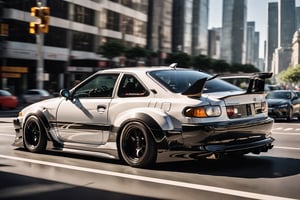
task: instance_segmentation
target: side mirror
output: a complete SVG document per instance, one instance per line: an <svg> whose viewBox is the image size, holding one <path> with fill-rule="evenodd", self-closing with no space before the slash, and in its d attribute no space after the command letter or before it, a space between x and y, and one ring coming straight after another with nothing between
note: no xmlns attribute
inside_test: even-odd
<svg viewBox="0 0 300 200"><path fill-rule="evenodd" d="M71 95L69 91L70 90L65 89L61 89L63 90L60 90L60 94L61 96L66 98L66 100L71 100Z"/></svg>

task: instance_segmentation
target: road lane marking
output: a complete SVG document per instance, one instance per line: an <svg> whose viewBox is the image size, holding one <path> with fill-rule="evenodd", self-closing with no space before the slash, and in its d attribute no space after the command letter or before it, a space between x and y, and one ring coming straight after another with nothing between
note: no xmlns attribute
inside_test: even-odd
<svg viewBox="0 0 300 200"><path fill-rule="evenodd" d="M228 195L241 197L248 198L263 200L297 200L295 199L277 196L261 194L257 193L224 188L197 184L185 182L169 180L144 176L135 175L103 170L83 167L76 166L50 162L30 159L4 155L0 155L1 159L2 158L20 161L49 166L62 168L67 169L80 171L105 175L124 178L129 179L147 182L162 184L179 187L182 187L192 189L217 193Z"/></svg>
<svg viewBox="0 0 300 200"><path fill-rule="evenodd" d="M280 149L291 150L295 150L300 151L300 148L289 147L277 146L276 145L272 148Z"/></svg>
<svg viewBox="0 0 300 200"><path fill-rule="evenodd" d="M272 132L272 134L277 135L289 135L300 136L300 133L286 132Z"/></svg>
<svg viewBox="0 0 300 200"><path fill-rule="evenodd" d="M0 134L0 136L4 136L15 137L15 135L13 134Z"/></svg>

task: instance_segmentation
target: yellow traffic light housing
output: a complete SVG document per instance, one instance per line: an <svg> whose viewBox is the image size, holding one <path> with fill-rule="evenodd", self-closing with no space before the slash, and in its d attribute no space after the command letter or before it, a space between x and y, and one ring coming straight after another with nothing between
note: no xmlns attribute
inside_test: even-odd
<svg viewBox="0 0 300 200"><path fill-rule="evenodd" d="M39 24L35 22L30 22L29 25L29 33L32 34L38 34L39 32Z"/></svg>
<svg viewBox="0 0 300 200"><path fill-rule="evenodd" d="M50 8L48 7L32 7L31 10L31 16L36 17L38 18L36 22L30 22L29 27L30 28L29 33L31 34L48 33L49 29L50 13Z"/></svg>
<svg viewBox="0 0 300 200"><path fill-rule="evenodd" d="M40 31L43 33L48 33L49 27L48 29L49 25L50 17L49 18L50 12L50 8L48 7L41 7L40 10L40 20L41 18Z"/></svg>
<svg viewBox="0 0 300 200"><path fill-rule="evenodd" d="M32 7L31 10L31 16L35 17L39 17L39 12L40 8L38 7Z"/></svg>

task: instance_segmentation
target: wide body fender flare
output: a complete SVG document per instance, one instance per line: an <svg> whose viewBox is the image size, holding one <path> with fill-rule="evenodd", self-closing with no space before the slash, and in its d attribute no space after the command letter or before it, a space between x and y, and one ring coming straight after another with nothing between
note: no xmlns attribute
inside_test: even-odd
<svg viewBox="0 0 300 200"><path fill-rule="evenodd" d="M143 111L140 110L142 109L132 109L134 110L126 111L124 112L119 114L115 119L113 123L113 126L118 128L120 130L126 124L130 122L136 121L140 122L144 124L150 129L154 139L157 142L161 142L166 136L166 131L173 130L174 128L173 123L170 117L166 113L151 109L143 109Z"/></svg>

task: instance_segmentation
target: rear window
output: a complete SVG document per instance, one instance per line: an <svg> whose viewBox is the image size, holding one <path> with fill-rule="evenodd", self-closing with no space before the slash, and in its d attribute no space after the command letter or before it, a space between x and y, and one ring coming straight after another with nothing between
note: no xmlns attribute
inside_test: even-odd
<svg viewBox="0 0 300 200"><path fill-rule="evenodd" d="M153 71L149 73L152 77L162 84L165 87L171 91L175 93L182 93L186 91L190 86L194 84L197 80L205 78L209 78L212 76L210 75L202 72L191 70L178 69L174 70L163 70ZM204 93L222 92L229 91L242 91L242 89L225 81L218 79L211 79L206 82L205 85L203 92Z"/></svg>

